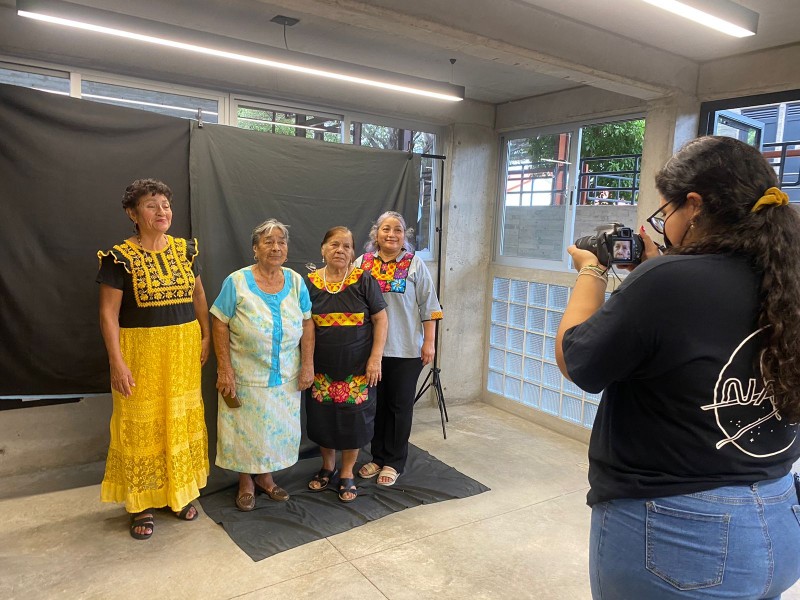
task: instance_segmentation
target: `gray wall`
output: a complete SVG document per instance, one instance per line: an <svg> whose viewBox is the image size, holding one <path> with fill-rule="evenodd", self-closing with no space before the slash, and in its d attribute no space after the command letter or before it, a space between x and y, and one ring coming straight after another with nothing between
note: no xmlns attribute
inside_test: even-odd
<svg viewBox="0 0 800 600"><path fill-rule="evenodd" d="M447 175L442 275L442 299L444 318L441 324L440 352L443 384L448 405L479 400L482 394L484 378L480 361L484 348L483 320L489 305L489 265L492 259L493 219L497 182L498 147L496 134L491 127L469 124L458 124L453 127L453 135Z"/></svg>
<svg viewBox="0 0 800 600"><path fill-rule="evenodd" d="M0 412L0 476L13 475L73 464L83 464L105 459L109 440L109 424L112 402L110 394L85 399L77 403L16 409Z"/></svg>
<svg viewBox="0 0 800 600"><path fill-rule="evenodd" d="M576 211L574 237L576 238L587 235L594 235L598 226L607 224L613 222L621 223L629 227L636 228L637 218L637 207L629 205L590 205L586 206L578 206Z"/></svg>

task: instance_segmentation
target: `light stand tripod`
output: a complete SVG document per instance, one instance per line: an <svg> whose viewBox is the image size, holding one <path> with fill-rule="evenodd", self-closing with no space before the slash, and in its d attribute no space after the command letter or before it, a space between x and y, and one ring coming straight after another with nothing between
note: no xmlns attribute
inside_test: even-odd
<svg viewBox="0 0 800 600"><path fill-rule="evenodd" d="M428 389L433 388L437 398L437 403L440 413L443 435L446 440L446 430L445 421L449 422L440 376L441 370L438 366L439 350L439 332L440 320L435 320L435 352L431 368L415 398L414 403L418 401ZM444 162L447 156L422 153L421 157L439 160L439 184L438 188L439 204L437 212L438 222L434 224L437 237L437 272L436 287L437 297L441 299L442 261L443 206L444 200Z"/></svg>

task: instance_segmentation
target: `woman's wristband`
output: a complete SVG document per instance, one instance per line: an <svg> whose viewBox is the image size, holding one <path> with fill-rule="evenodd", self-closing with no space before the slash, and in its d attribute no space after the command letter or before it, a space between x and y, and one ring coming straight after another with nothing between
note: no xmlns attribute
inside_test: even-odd
<svg viewBox="0 0 800 600"><path fill-rule="evenodd" d="M591 265L587 265L583 267L579 270L578 275L590 275L603 281L607 282L608 278L607 269L600 266L600 265L593 264Z"/></svg>

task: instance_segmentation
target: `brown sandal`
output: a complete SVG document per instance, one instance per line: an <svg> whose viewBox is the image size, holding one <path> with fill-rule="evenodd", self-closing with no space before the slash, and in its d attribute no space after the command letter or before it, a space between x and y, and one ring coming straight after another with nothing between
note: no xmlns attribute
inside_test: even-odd
<svg viewBox="0 0 800 600"><path fill-rule="evenodd" d="M258 482L254 481L255 488L262 491L269 496L270 499L274 501L283 502L288 501L290 495L283 489L276 484L269 490L262 486Z"/></svg>
<svg viewBox="0 0 800 600"><path fill-rule="evenodd" d="M240 511L247 512L252 511L255 507L255 497L252 493L246 492L237 495L235 502L237 507Z"/></svg>

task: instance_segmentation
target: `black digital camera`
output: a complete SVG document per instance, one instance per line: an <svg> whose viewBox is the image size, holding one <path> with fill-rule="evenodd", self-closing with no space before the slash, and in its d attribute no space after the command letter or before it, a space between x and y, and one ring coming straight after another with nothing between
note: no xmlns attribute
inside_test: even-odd
<svg viewBox="0 0 800 600"><path fill-rule="evenodd" d="M581 237L574 242L579 249L588 250L597 256L598 262L604 266L608 267L614 264L635 265L640 263L644 246L641 236L634 233L632 228L627 227L620 223L611 223L597 227L596 235Z"/></svg>

